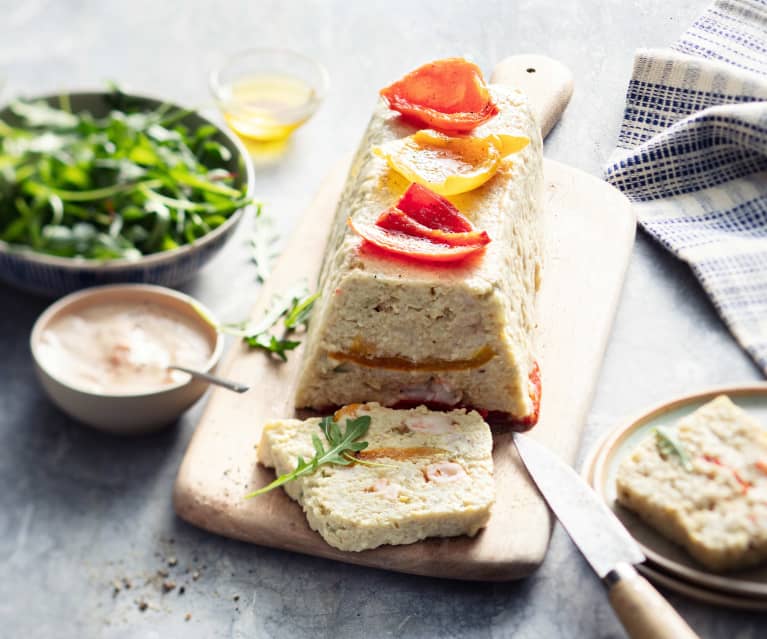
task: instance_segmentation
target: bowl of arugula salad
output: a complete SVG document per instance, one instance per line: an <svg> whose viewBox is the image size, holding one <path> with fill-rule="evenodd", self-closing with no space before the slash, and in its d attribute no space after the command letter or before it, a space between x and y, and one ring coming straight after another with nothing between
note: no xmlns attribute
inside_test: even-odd
<svg viewBox="0 0 767 639"><path fill-rule="evenodd" d="M89 286L123 282L135 282L174 286L187 281L221 249L253 202L253 168L247 152L235 137L193 111L157 100L114 90L110 92L76 93L13 101L0 112L0 281L45 296L58 296Z"/></svg>

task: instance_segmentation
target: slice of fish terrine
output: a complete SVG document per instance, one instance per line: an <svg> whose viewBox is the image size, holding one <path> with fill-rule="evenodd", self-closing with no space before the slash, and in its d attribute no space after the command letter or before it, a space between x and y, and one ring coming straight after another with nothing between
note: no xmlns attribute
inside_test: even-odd
<svg viewBox="0 0 767 639"><path fill-rule="evenodd" d="M767 559L767 431L726 396L720 396L680 421L676 429L662 432L646 439L620 465L617 476L618 502L637 514L666 537L685 547L692 556L711 570L722 571L750 566Z"/></svg>
<svg viewBox="0 0 767 639"><path fill-rule="evenodd" d="M525 97L517 90L490 85L490 92L501 112L472 133L477 136L500 134L529 137L529 145L504 159L498 172L480 188L449 198L477 229L486 231L492 240L481 257L457 265L439 266L411 263L363 250L363 241L347 227L347 218L370 225L402 196L409 184L372 151L373 147L412 134L417 130L382 103L378 104L351 168L330 235L319 283L320 297L315 306L307 340L304 364L297 388L296 406L324 410L354 402L375 401L388 406L427 404L444 407L465 406L528 422L535 411L531 396L536 394L530 379L534 371L533 334L535 323L535 299L540 280L542 229L542 146L540 132Z"/></svg>
<svg viewBox="0 0 767 639"><path fill-rule="evenodd" d="M443 413L429 411L424 407L408 410L394 410L372 403L343 409L344 417L369 415L372 421L364 439L370 445L357 456L376 465L322 465L315 472L282 485L288 495L302 505L310 527L318 532L329 545L345 551L360 551L386 544L407 544L430 537L473 536L487 523L494 498L491 430L478 413L459 410ZM265 425L258 449L259 461L280 475L293 471L299 456L308 459L314 456L311 434L321 434L318 418L303 420L280 420Z"/></svg>

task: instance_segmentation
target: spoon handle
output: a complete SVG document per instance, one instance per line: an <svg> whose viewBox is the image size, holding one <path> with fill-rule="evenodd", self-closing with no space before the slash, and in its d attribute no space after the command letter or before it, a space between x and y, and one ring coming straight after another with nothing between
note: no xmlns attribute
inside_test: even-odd
<svg viewBox="0 0 767 639"><path fill-rule="evenodd" d="M249 386L222 378L208 373L176 365L169 365L168 369L176 370L187 373L193 377L198 378L238 393L243 393L249 390Z"/></svg>

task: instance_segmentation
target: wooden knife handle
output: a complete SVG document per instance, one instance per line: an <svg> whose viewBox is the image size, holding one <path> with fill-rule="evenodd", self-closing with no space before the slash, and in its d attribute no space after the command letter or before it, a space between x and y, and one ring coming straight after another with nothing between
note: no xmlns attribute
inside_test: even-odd
<svg viewBox="0 0 767 639"><path fill-rule="evenodd" d="M609 599L612 606L628 635L632 639L699 639L698 635L692 630L684 620L655 588L631 566L627 564L621 564L608 574L604 580L609 590Z"/></svg>
<svg viewBox="0 0 767 639"><path fill-rule="evenodd" d="M571 71L563 64L555 59L540 55L526 54L512 56L504 59L497 64L491 77L491 82L506 85L520 89L526 94L541 128L544 139L560 118L568 104L573 91L573 77Z"/></svg>

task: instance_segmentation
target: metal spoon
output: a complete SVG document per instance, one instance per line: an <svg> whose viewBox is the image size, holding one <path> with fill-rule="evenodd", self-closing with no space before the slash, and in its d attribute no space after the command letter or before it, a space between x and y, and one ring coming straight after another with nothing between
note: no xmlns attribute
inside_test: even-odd
<svg viewBox="0 0 767 639"><path fill-rule="evenodd" d="M198 378L238 393L243 393L249 390L249 386L222 378L208 373L176 365L171 365L166 368L173 370L176 370L187 373L193 377Z"/></svg>

